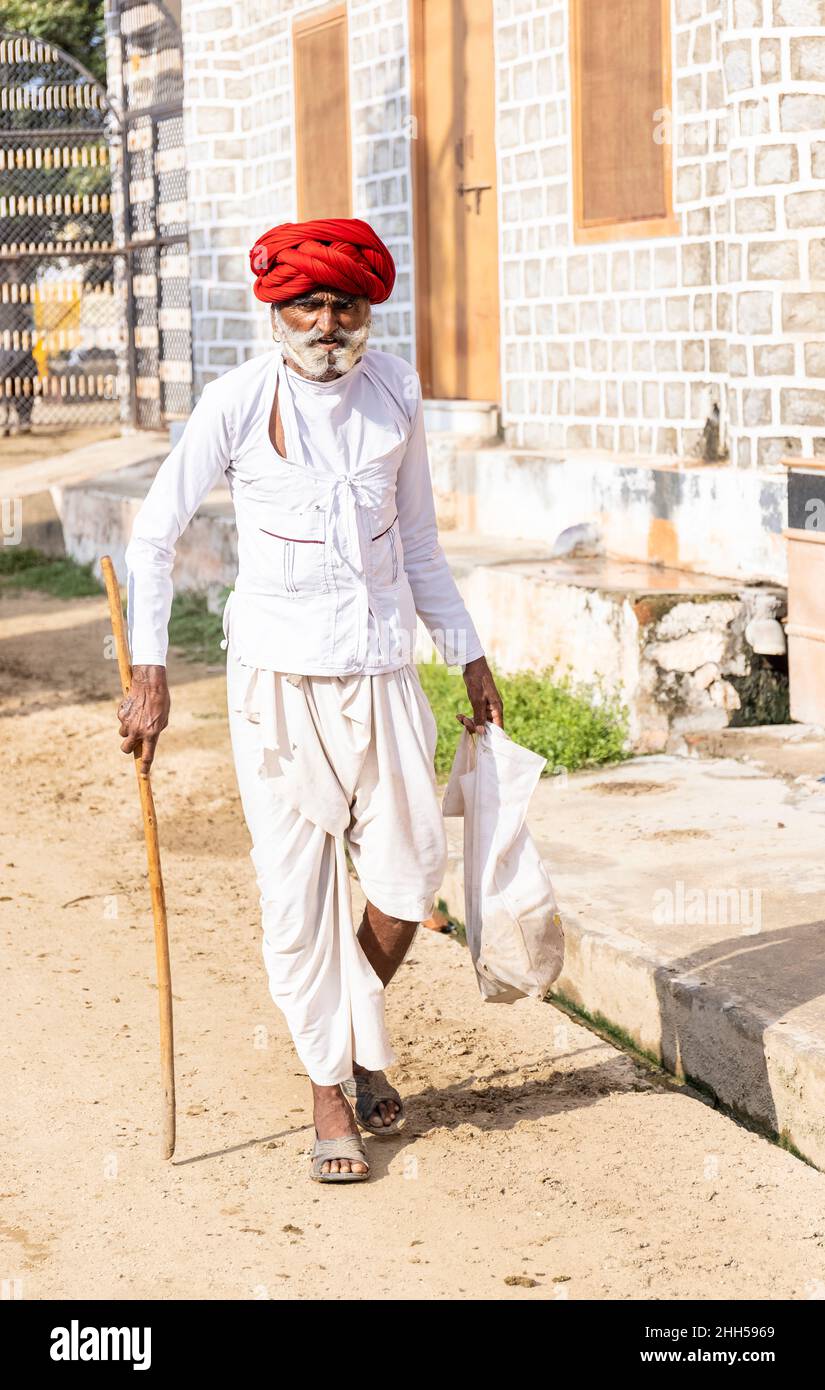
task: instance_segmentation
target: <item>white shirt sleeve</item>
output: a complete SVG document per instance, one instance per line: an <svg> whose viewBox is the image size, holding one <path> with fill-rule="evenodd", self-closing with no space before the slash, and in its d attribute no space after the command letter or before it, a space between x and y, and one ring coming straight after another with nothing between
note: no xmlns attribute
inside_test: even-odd
<svg viewBox="0 0 825 1390"><path fill-rule="evenodd" d="M396 485L396 501L404 564L415 602L416 611L423 621L439 653L448 665L465 665L485 652L439 541L424 422L424 407L419 378L417 404L407 450L400 466Z"/></svg>
<svg viewBox="0 0 825 1390"><path fill-rule="evenodd" d="M205 387L186 424L180 439L161 465L136 516L126 551L129 640L133 665L165 665L168 646L168 627L173 593L172 574L176 543L206 495L219 483L231 459L230 431L212 382Z"/></svg>

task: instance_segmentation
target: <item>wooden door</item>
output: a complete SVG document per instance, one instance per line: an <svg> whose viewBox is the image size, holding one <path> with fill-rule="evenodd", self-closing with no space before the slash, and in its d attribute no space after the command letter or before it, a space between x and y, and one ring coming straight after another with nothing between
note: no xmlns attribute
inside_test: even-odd
<svg viewBox="0 0 825 1390"><path fill-rule="evenodd" d="M673 212L671 186L671 149L669 141L657 138L664 113L672 107L670 51L670 0L616 0L612 6L601 0L570 0L570 38L574 180L574 238L578 243L678 234L679 223Z"/></svg>
<svg viewBox="0 0 825 1390"><path fill-rule="evenodd" d="M346 4L337 4L319 12L298 18L293 23L297 207L298 220L352 216L348 73L348 48Z"/></svg>
<svg viewBox="0 0 825 1390"><path fill-rule="evenodd" d="M499 257L497 216L493 0L411 0L413 87L413 148L418 368L426 398L499 401Z"/></svg>

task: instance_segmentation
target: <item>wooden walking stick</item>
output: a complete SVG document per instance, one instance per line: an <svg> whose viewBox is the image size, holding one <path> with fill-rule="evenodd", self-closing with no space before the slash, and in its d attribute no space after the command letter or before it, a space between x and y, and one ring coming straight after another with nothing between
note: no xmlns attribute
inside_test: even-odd
<svg viewBox="0 0 825 1390"><path fill-rule="evenodd" d="M134 749L135 766L138 779L145 837L153 916L160 1019L160 1049L163 1104L162 1125L162 1153L169 1160L175 1151L175 1094L172 990L165 897L162 878L156 818L150 778L140 772L141 744ZM107 592L121 684L124 697L128 694L132 680L132 671L118 583L111 557L106 556L101 559L101 568Z"/></svg>

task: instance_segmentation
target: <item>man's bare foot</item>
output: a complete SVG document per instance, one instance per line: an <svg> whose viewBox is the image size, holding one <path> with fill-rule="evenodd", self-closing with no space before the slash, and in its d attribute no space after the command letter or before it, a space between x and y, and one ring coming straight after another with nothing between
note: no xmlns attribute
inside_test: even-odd
<svg viewBox="0 0 825 1390"><path fill-rule="evenodd" d="M339 1138L348 1135L360 1135L351 1107L338 1086L321 1086L311 1083L313 1092L315 1129L319 1139ZM324 1173L363 1173L368 1171L368 1165L354 1160L343 1158L325 1161L320 1170Z"/></svg>
<svg viewBox="0 0 825 1390"><path fill-rule="evenodd" d="M376 1108L370 1114L370 1120L375 1125L382 1124L386 1126L392 1124L401 1107L395 1100L378 1101ZM353 1063L353 1075L370 1076L370 1072L356 1063Z"/></svg>

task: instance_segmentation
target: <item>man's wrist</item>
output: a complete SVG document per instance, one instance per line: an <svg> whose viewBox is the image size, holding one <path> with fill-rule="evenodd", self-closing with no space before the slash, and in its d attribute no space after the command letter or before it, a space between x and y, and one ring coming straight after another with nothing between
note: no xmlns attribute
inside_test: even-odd
<svg viewBox="0 0 825 1390"><path fill-rule="evenodd" d="M480 662L486 662L486 657L484 653L481 653L467 662L462 667L462 674L466 674L469 668Z"/></svg>
<svg viewBox="0 0 825 1390"><path fill-rule="evenodd" d="M132 681L145 685L164 686L167 682L166 666L158 663L152 664L140 663L132 667Z"/></svg>

